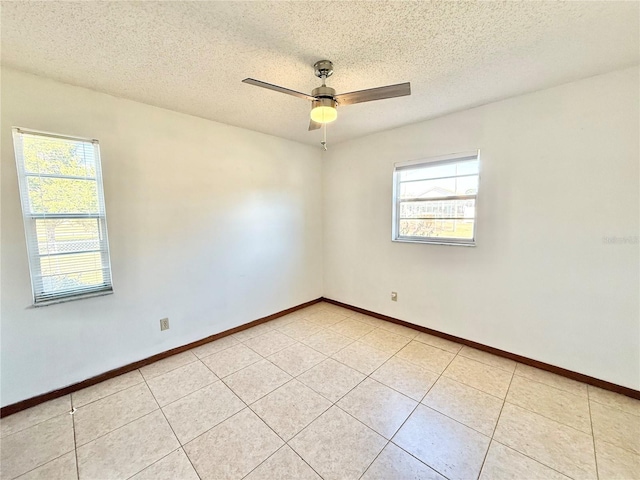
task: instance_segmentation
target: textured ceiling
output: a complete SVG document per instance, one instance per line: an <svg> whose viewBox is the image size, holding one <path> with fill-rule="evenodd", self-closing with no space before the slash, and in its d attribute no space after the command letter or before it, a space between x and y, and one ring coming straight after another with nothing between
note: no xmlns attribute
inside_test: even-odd
<svg viewBox="0 0 640 480"><path fill-rule="evenodd" d="M340 108L338 120L328 128L329 144L437 116L442 114L639 63L639 2L396 2L57 2L1 2L2 63L11 67L142 102L302 142L318 144L322 132L307 132L309 105L302 100L241 83L242 78L252 77L308 93L319 84L311 65L323 57L334 61L335 72L328 83L340 93L407 81L412 83L412 96Z"/></svg>

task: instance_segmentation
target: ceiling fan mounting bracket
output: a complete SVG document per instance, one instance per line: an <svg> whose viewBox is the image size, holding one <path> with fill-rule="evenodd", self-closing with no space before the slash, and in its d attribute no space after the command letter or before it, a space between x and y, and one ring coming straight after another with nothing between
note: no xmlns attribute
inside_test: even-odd
<svg viewBox="0 0 640 480"><path fill-rule="evenodd" d="M326 78L330 77L333 73L333 63L328 60L321 60L314 64L315 75L320 78Z"/></svg>

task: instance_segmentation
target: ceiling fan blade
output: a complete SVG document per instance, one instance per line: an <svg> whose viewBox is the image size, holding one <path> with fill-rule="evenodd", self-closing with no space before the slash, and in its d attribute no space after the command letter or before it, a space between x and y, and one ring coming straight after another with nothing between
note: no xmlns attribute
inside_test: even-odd
<svg viewBox="0 0 640 480"><path fill-rule="evenodd" d="M282 93L290 95L307 100L315 101L315 97L299 92L289 89L254 79L250 78L245 78L242 82Z"/></svg>
<svg viewBox="0 0 640 480"><path fill-rule="evenodd" d="M310 122L308 130L310 131L320 129L322 126L322 124L314 121L315 120L310 120Z"/></svg>
<svg viewBox="0 0 640 480"><path fill-rule="evenodd" d="M403 96L410 95L411 93L410 82L375 88L336 95L336 99L339 106L347 105Z"/></svg>

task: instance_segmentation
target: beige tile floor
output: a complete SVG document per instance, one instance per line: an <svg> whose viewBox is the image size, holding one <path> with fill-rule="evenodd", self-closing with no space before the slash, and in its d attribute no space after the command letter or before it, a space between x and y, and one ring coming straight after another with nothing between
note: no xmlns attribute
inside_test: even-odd
<svg viewBox="0 0 640 480"><path fill-rule="evenodd" d="M1 478L106 480L111 479L159 480L224 479L482 479L640 479L640 402L416 331L327 304L322 303L175 356L1 420Z"/></svg>

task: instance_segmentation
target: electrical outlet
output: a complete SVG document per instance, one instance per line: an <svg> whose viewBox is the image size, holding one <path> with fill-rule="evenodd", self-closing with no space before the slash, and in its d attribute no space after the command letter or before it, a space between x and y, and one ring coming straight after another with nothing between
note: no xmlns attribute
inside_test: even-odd
<svg viewBox="0 0 640 480"><path fill-rule="evenodd" d="M160 327L161 331L169 329L169 320L168 318L164 318L160 320Z"/></svg>
<svg viewBox="0 0 640 480"><path fill-rule="evenodd" d="M391 292L391 300L397 302L398 296L397 292Z"/></svg>

